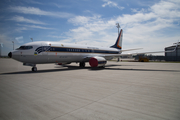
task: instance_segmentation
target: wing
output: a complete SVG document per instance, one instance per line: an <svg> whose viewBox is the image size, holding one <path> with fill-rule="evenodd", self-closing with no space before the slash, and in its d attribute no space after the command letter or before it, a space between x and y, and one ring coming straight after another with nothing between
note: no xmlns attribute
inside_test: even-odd
<svg viewBox="0 0 180 120"><path fill-rule="evenodd" d="M133 49L121 50L121 52L123 52L130 51L144 49L142 48L137 48Z"/></svg>
<svg viewBox="0 0 180 120"><path fill-rule="evenodd" d="M176 47L175 46L174 50L166 51L157 51L149 52L135 53L121 54L104 54L89 56L85 56L83 60L83 62L87 62L91 59L89 58L96 57L102 57L106 59L106 60L110 60L114 57L129 56L142 54L146 54L159 53L165 53L172 52L176 51L176 48L177 48L179 44L177 43ZM121 52L129 51L143 49L141 48L137 48L135 49L121 50Z"/></svg>
<svg viewBox="0 0 180 120"><path fill-rule="evenodd" d="M101 55L101 57L106 57L104 58L109 57L115 57L128 56L137 55L142 54L146 54L159 53L165 53L172 52L176 51L176 48L177 48L179 44L177 43L176 47L175 46L174 50L166 51L157 51L149 52L135 53L121 54L113 54ZM134 50L141 49L143 48L138 48L136 49L122 50L122 52L127 51Z"/></svg>

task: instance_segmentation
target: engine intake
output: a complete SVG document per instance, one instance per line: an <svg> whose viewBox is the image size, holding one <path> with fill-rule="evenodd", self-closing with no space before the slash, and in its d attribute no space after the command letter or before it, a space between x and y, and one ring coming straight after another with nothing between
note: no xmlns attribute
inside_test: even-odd
<svg viewBox="0 0 180 120"><path fill-rule="evenodd" d="M105 58L101 57L92 57L91 59L90 57L89 63L91 67L100 67L105 66L105 65L107 62Z"/></svg>
<svg viewBox="0 0 180 120"><path fill-rule="evenodd" d="M11 52L8 54L9 58L12 58L12 53Z"/></svg>

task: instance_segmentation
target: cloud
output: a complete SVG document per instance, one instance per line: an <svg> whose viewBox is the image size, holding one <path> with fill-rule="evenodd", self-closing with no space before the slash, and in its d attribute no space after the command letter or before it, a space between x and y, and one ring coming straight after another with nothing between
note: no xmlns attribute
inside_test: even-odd
<svg viewBox="0 0 180 120"><path fill-rule="evenodd" d="M60 39L58 38L63 38L63 39L68 37L61 35L49 35L47 37L56 38Z"/></svg>
<svg viewBox="0 0 180 120"><path fill-rule="evenodd" d="M105 19L100 16L96 15L92 16L93 17L85 16L77 16L68 20L68 22L72 23L73 25L77 26L76 28L72 29L66 34L70 36L68 41L76 41L79 43L85 43L82 41L84 41L89 44L104 46L113 45L117 37L117 30L115 24L119 22L121 26L124 30L124 39L123 44L125 49L128 48L141 47L145 47L144 51L152 51L152 48L154 51L159 50L163 50L165 46L171 45L174 42L179 38L179 35L177 31L178 28L176 27L180 17L180 9L177 7L180 6L180 2L173 2L169 0L166 1L161 1L147 8L145 8L139 11L138 10L134 11L136 13L130 14L125 14L109 19ZM174 31L169 33L169 30Z"/></svg>
<svg viewBox="0 0 180 120"><path fill-rule="evenodd" d="M108 30L111 30L112 27L116 28L115 27L115 23L111 21L107 21L102 19L100 15L93 15L92 17L86 16L77 16L74 18L69 19L68 22L72 23L74 25L79 27L72 29L71 28L69 32L65 33L65 36L69 36L70 37L65 40L67 41L71 41L72 43L76 42L76 43L92 45L108 46L109 44L110 43L106 42L108 38L108 40L112 39L112 38L108 36L115 35L111 32L112 33L108 33Z"/></svg>
<svg viewBox="0 0 180 120"><path fill-rule="evenodd" d="M105 2L107 2L103 4L102 7L106 7L107 6L111 7L115 7L121 10L123 10L125 8L123 7L118 6L118 4L109 0L102 0Z"/></svg>
<svg viewBox="0 0 180 120"><path fill-rule="evenodd" d="M43 24L41 25L46 24L40 21L37 21L30 19L25 18L21 16L15 16L10 19L7 20L12 20L18 22L22 22L36 24Z"/></svg>
<svg viewBox="0 0 180 120"><path fill-rule="evenodd" d="M179 12L180 8L179 7L180 3L179 1L175 2L174 0L174 2L170 2L171 0L167 1L161 1L160 3L153 5L150 9L153 13L159 16L166 18L175 18L180 17L180 10Z"/></svg>
<svg viewBox="0 0 180 120"><path fill-rule="evenodd" d="M16 37L15 40L19 43L24 43L23 38L23 36L19 36L21 37Z"/></svg>
<svg viewBox="0 0 180 120"><path fill-rule="evenodd" d="M171 31L175 30L176 26L174 23L177 23L178 18L179 20L180 9L177 9L177 6L179 6L179 3L175 3L168 1L159 1L161 2L155 4L144 10L141 10L136 13L131 15L129 14L125 14L121 16L117 17L118 18L114 21L119 21L122 27L125 28L125 33L124 37L126 38L125 44L134 44L138 43L138 44L146 47L150 50L151 50L146 44L152 45L153 47L154 49L158 49L158 45L153 45L154 44L161 43L161 47L164 46L164 47L171 43L171 42L175 42L178 37L180 37L176 34L175 36L175 32L168 32L170 29Z"/></svg>
<svg viewBox="0 0 180 120"><path fill-rule="evenodd" d="M131 7L131 11L137 13L142 13L147 12L143 7L139 12L138 9L132 8Z"/></svg>
<svg viewBox="0 0 180 120"><path fill-rule="evenodd" d="M102 16L96 15L92 16L94 17L80 16L76 16L72 18L68 19L68 22L73 23L75 25L85 25L94 21L95 20L96 20Z"/></svg>
<svg viewBox="0 0 180 120"><path fill-rule="evenodd" d="M25 2L35 4L43 5L44 3L39 2L32 0L25 0Z"/></svg>
<svg viewBox="0 0 180 120"><path fill-rule="evenodd" d="M21 26L23 27L18 27L14 29L14 31L19 32L21 32L25 30L31 30L27 27Z"/></svg>
<svg viewBox="0 0 180 120"><path fill-rule="evenodd" d="M51 30L55 28L53 28L45 27L37 25L27 25L21 24L17 24L17 27L13 30L17 32L27 31L25 30L31 30L38 29Z"/></svg>
<svg viewBox="0 0 180 120"><path fill-rule="evenodd" d="M0 33L0 43L4 44L3 45L3 48L1 48L1 55L6 56L7 56L9 52L13 50L13 45L12 41L14 41L14 46L14 48L16 48L21 45L17 42L16 41L15 43L14 38L9 37L9 35L4 34Z"/></svg>
<svg viewBox="0 0 180 120"><path fill-rule="evenodd" d="M18 25L23 27L26 28L31 28L44 29L53 29L55 28L42 27L43 26L33 25L26 25L18 24ZM27 30L29 29L25 29L23 30Z"/></svg>
<svg viewBox="0 0 180 120"><path fill-rule="evenodd" d="M57 4L58 3L53 3L51 4L59 8L69 8L71 6Z"/></svg>
<svg viewBox="0 0 180 120"><path fill-rule="evenodd" d="M73 14L64 12L54 12L44 11L38 8L32 7L28 7L16 6L12 7L12 6L8 8L11 12L14 12L26 14L41 15L54 17L65 18L69 18L75 16Z"/></svg>

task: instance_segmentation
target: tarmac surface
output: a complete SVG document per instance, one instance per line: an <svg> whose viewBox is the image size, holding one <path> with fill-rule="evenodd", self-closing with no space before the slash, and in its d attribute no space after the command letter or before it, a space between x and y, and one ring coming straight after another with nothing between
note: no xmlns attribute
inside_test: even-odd
<svg viewBox="0 0 180 120"><path fill-rule="evenodd" d="M36 72L31 72L31 67L25 66L21 63L11 59L0 59L0 120L136 120L180 120L180 63L159 63L119 62L108 61L104 70L99 68L93 69L89 67L88 62L86 68L79 68L78 64L74 63L63 67L52 64L37 65L38 71Z"/></svg>

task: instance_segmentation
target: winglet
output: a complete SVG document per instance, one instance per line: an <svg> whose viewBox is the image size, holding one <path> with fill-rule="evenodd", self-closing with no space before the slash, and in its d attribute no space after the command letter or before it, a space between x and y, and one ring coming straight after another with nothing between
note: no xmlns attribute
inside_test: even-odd
<svg viewBox="0 0 180 120"><path fill-rule="evenodd" d="M116 41L116 43L112 46L110 47L113 48L122 49L122 42L123 34L123 30L121 29L120 33Z"/></svg>

